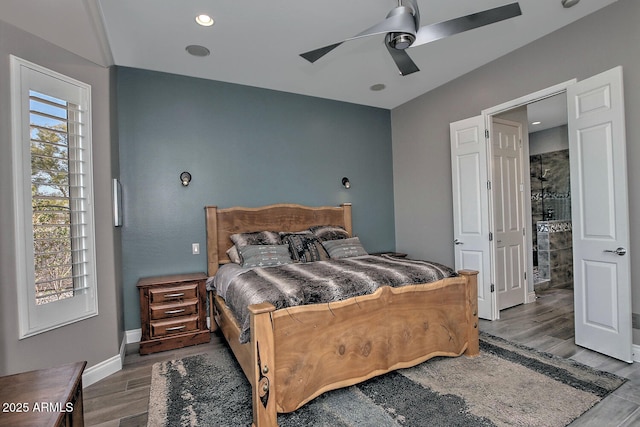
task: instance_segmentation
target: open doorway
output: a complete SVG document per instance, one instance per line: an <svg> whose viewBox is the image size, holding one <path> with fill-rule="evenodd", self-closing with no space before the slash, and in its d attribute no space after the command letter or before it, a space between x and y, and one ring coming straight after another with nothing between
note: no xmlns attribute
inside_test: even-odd
<svg viewBox="0 0 640 427"><path fill-rule="evenodd" d="M532 245L531 252L533 264L533 282L535 291L545 290L551 287L556 288L573 289L573 264L571 208L571 185L569 147L567 123L566 95L560 94L527 105L529 129L529 170L531 205L531 220Z"/></svg>
<svg viewBox="0 0 640 427"><path fill-rule="evenodd" d="M522 138L523 149L521 173L524 184L522 188L522 219L531 238L526 240L526 253L522 260L525 264L528 257L533 265L530 280L533 285L533 290L537 292L551 288L573 289L573 276L570 169L566 94L562 92L495 115L494 118L511 120L520 123L524 131ZM499 301L500 310L505 305ZM501 188L494 186L494 193ZM494 195L494 199L498 199L500 195ZM496 213L495 218L502 217Z"/></svg>

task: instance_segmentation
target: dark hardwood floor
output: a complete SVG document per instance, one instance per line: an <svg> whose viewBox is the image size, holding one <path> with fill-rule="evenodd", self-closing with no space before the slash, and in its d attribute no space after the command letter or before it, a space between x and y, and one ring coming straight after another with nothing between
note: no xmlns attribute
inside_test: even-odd
<svg viewBox="0 0 640 427"><path fill-rule="evenodd" d="M481 320L480 329L494 335L586 364L595 368L611 372L629 379L624 385L571 424L571 426L624 427L640 425L640 363L628 364L576 346L573 342L573 294L570 290L554 288L539 292L537 301L502 311L500 320L492 322ZM178 358L207 351L224 344L218 335L212 334L211 343L144 356L137 355L137 344L128 345L123 370L84 389L85 425L90 426L111 427L146 426L152 364L156 362Z"/></svg>

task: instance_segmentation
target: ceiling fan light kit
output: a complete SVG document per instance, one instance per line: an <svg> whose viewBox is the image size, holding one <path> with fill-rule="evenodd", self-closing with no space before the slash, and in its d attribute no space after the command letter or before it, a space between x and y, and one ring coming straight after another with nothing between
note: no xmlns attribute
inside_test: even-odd
<svg viewBox="0 0 640 427"><path fill-rule="evenodd" d="M345 42L356 39L385 33L385 44L401 75L405 76L420 70L407 53L407 49L425 44L459 33L515 17L522 14L520 7L517 2L435 24L420 26L420 15L417 0L400 0L398 6L390 11L384 20L354 36L345 40L301 54L300 56L313 63ZM576 4L578 0L562 0L563 4L568 3Z"/></svg>

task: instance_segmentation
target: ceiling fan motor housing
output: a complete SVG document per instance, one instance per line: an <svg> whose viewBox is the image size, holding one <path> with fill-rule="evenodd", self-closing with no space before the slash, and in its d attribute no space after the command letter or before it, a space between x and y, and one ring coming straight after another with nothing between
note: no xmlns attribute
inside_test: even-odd
<svg viewBox="0 0 640 427"><path fill-rule="evenodd" d="M412 17L411 21L414 22L413 28L407 28L402 32L393 32L386 34L385 41L389 47L399 50L403 50L406 49L412 45L416 38L416 33L417 29L415 23L415 18L413 10L411 8L404 6L398 6L390 11L386 18L402 14L410 15Z"/></svg>
<svg viewBox="0 0 640 427"><path fill-rule="evenodd" d="M408 33L388 33L386 37L386 43L391 47L398 50L404 50L411 46L411 45L415 40L415 35Z"/></svg>

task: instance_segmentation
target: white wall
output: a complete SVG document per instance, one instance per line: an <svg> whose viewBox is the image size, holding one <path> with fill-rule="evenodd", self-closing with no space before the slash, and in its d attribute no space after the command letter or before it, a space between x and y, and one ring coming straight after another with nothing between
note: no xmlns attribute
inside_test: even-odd
<svg viewBox="0 0 640 427"><path fill-rule="evenodd" d="M529 154L533 155L556 151L567 149L569 148L568 133L567 125L564 125L529 134L530 148Z"/></svg>
<svg viewBox="0 0 640 427"><path fill-rule="evenodd" d="M394 109L392 113L396 246L398 251L407 252L412 256L436 260L450 265L454 264L453 238L449 123L480 114L483 110L574 78L581 80L619 65L623 65L625 92L630 218L637 218L640 213L640 169L632 166L640 160L640 122L634 118L640 117L640 56L636 54L640 40L640 3L636 0L620 0L615 3L562 29ZM640 249L635 253L633 248L640 248L640 223L632 221L630 250L633 290L633 312L640 313ZM634 343L640 343L640 330L634 330Z"/></svg>

